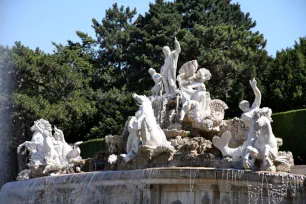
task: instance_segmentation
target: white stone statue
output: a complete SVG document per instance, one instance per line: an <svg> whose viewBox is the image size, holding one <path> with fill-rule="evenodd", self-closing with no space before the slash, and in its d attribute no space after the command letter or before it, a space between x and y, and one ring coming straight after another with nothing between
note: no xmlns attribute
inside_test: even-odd
<svg viewBox="0 0 306 204"><path fill-rule="evenodd" d="M190 113L197 122L201 122L202 118L203 118L210 115L210 110L207 103L207 94L206 89L204 84L202 84L198 86L196 92L191 96L190 100L188 100L184 103L181 111L180 120L181 121L183 120L186 113Z"/></svg>
<svg viewBox="0 0 306 204"><path fill-rule="evenodd" d="M246 147L247 151L245 157L249 157L249 153L253 159L257 159L261 161L260 170L267 171L271 171L275 172L276 170L275 166L273 162L278 156L278 152L277 141L273 133L271 124L272 120L272 109L264 107L266 108L258 109L254 111L255 131L254 144ZM245 168L251 168L250 164L244 162Z"/></svg>
<svg viewBox="0 0 306 204"><path fill-rule="evenodd" d="M173 51L172 52L168 46L164 46L162 49L163 52L165 56L164 63L164 64L161 68L161 73L164 86L166 94L166 96L172 96L180 92L177 90L176 81L176 74L178 58L181 51L180 45L176 38L175 39L175 50Z"/></svg>
<svg viewBox="0 0 306 204"><path fill-rule="evenodd" d="M24 146L26 147L30 154L31 159L30 160L29 166L37 168L38 166L43 165L53 164L58 162L58 157L57 153L54 148L52 140L52 131L51 124L47 121L43 119L42 119L35 121L33 126L31 127L31 131L34 132L31 141L27 141L17 147L17 153L19 153L21 148Z"/></svg>
<svg viewBox="0 0 306 204"><path fill-rule="evenodd" d="M127 153L126 158L125 156L125 161L129 161L135 157L137 153L140 146L148 146L153 149L157 151L159 146L165 146L171 148L170 142L168 142L165 135L163 131L157 123L154 114L150 100L145 96L138 95L133 93L133 97L135 101L139 106L139 110L135 114L135 116L131 118L128 124L129 136L126 147Z"/></svg>
<svg viewBox="0 0 306 204"><path fill-rule="evenodd" d="M163 91L163 88L162 75L156 72L155 69L151 68L150 67L149 72L152 78L155 83L154 87L151 89L152 95L153 96L161 96Z"/></svg>
<svg viewBox="0 0 306 204"><path fill-rule="evenodd" d="M211 75L210 71L204 68L202 68L198 69L198 65L197 60L192 60L183 64L179 71L179 75L178 75L177 79L183 87L188 88L186 89L195 88L199 85L202 84L207 81L210 80L211 76Z"/></svg>
<svg viewBox="0 0 306 204"><path fill-rule="evenodd" d="M263 107L265 108L258 108L253 111L254 136L251 144L246 141L240 147L234 148L229 148L228 144L232 136L230 132L226 132L220 137L214 136L212 141L215 147L216 147L221 151L223 156L226 157L226 156L231 157L233 161L243 160L243 165L245 169L251 169L253 170L258 169L262 171L270 171L275 172L276 170L275 163L287 163L289 158L285 156L278 156L278 146L277 139L272 132L271 119L272 112L270 108ZM258 160L259 165L257 168L255 165L255 160ZM248 158L247 160L244 158Z"/></svg>
<svg viewBox="0 0 306 204"><path fill-rule="evenodd" d="M81 160L80 153L81 152L79 147L77 146L83 143L82 141L77 142L72 146L69 145L65 140L63 132L59 129L55 127L54 126L53 143L54 145L59 157L61 165L67 165L74 160Z"/></svg>
<svg viewBox="0 0 306 204"><path fill-rule="evenodd" d="M246 144L246 146L254 146L255 140L255 132L254 128L255 128L254 112L260 108L261 100L261 93L257 86L257 82L254 77L253 79L249 81L254 93L255 97L255 99L251 107L249 101L244 100L239 103L239 107L243 112L244 113L240 116L242 120L249 129ZM246 148L243 153L244 165L246 167L251 165L247 163L253 163L253 161L249 161L250 159L248 156L248 151Z"/></svg>
<svg viewBox="0 0 306 204"><path fill-rule="evenodd" d="M52 129L51 125L48 121L43 119L38 119L30 129L34 132L31 141L27 141L17 147L17 153L19 154L22 147L26 147L29 152L30 160L31 161L27 164L30 169L26 169L19 173L17 180L21 180L31 178L31 173L32 175L35 170L35 174L46 175L49 173L55 172L59 173L63 168L70 167L73 162L79 161L83 158L80 157L80 148L77 146L83 142L78 142L74 144L74 148L66 143L64 137L63 132L55 127L55 132L52 137ZM40 173L38 172L40 167L41 170Z"/></svg>
<svg viewBox="0 0 306 204"><path fill-rule="evenodd" d="M132 117L131 117L128 123L128 127L129 135L128 140L126 146L126 151L129 152L132 150L133 146L135 147L135 144L137 148L139 146L141 142L140 140L138 124L137 118L134 116Z"/></svg>
<svg viewBox="0 0 306 204"><path fill-rule="evenodd" d="M177 78L180 87L181 95L182 107L180 117L180 121L184 120L186 114L190 115L192 121L194 121L192 126L196 128L201 129L208 131L215 130L219 130L219 126L222 122L224 118L224 111L229 107L222 101L217 99L211 100L209 91L208 93L205 87L204 82L209 80L211 78L211 74L208 70L204 68L198 69L198 64L196 60L193 60L186 63L180 68L179 73L180 73Z"/></svg>
<svg viewBox="0 0 306 204"><path fill-rule="evenodd" d="M180 68L179 73L177 79L181 93L182 103L183 104L188 100L190 99L192 95L196 92L198 86L202 85L203 84L211 78L211 74L209 70L202 68L198 70L198 64L196 60L192 60L192 61L187 62ZM207 94L209 94L208 91Z"/></svg>
<svg viewBox="0 0 306 204"><path fill-rule="evenodd" d="M214 145L221 151L223 156L228 156L237 161L237 160L242 159L244 168L247 169L259 169L265 171L269 171L276 172L275 162L282 163L288 162L288 158L282 156L278 156L278 147L277 140L273 133L271 124L272 120L272 110L269 108L260 108L261 100L261 93L257 86L257 83L255 79L251 79L250 83L255 95L255 100L251 107L248 101L241 101L239 106L244 113L242 115L242 120L249 129L248 131L247 140L240 147L236 148L230 148L228 144L231 138L230 132L226 132L220 137L215 136L212 141ZM260 161L260 166L256 168L255 163L256 160Z"/></svg>

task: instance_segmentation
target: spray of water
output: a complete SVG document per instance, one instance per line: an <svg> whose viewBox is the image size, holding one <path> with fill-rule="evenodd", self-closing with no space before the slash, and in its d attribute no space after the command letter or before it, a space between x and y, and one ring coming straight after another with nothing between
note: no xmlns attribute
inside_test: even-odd
<svg viewBox="0 0 306 204"><path fill-rule="evenodd" d="M17 172L16 166L14 161L17 161L15 152L11 145L12 141L12 134L10 130L11 124L10 115L11 105L10 101L11 87L11 83L10 78L8 74L9 71L4 59L6 52L0 52L0 63L0 187L6 183L13 180L15 176L16 170Z"/></svg>

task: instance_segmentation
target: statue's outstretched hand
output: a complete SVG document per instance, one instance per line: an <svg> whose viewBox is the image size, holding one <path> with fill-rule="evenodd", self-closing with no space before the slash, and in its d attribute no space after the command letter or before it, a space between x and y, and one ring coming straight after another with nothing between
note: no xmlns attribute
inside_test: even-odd
<svg viewBox="0 0 306 204"><path fill-rule="evenodd" d="M257 86L257 82L254 77L253 79L249 80L249 82L252 88L256 87Z"/></svg>

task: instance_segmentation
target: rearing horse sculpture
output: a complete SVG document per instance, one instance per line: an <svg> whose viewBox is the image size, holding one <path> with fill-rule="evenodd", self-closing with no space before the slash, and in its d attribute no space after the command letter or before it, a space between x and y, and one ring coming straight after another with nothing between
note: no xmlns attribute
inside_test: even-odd
<svg viewBox="0 0 306 204"><path fill-rule="evenodd" d="M126 149L128 153L126 161L131 160L136 154L140 145L140 144L145 145L151 146L153 149L157 147L163 145L168 146L171 144L167 140L165 135L163 131L157 123L154 114L152 107L151 101L145 96L134 94L132 96L137 104L139 105L139 110L135 114L129 121L129 132L130 134L127 142Z"/></svg>

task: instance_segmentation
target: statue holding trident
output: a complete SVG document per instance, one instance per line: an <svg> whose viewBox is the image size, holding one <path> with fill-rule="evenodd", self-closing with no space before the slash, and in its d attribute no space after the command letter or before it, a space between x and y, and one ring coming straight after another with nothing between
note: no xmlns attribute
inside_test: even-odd
<svg viewBox="0 0 306 204"><path fill-rule="evenodd" d="M175 36L175 50L173 51L172 52L168 46L164 46L162 49L163 52L165 56L164 64L161 68L161 73L164 86L166 94L166 96L170 96L180 92L178 91L176 84L176 74L178 58L181 51L181 47Z"/></svg>

